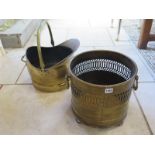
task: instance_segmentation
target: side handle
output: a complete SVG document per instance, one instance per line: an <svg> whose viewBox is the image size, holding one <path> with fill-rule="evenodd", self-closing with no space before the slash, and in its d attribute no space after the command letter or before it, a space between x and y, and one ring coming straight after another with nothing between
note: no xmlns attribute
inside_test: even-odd
<svg viewBox="0 0 155 155"><path fill-rule="evenodd" d="M136 90L138 89L138 80L139 78L137 74L135 77L134 85L133 83L133 89Z"/></svg>
<svg viewBox="0 0 155 155"><path fill-rule="evenodd" d="M64 82L58 85L61 87L67 86L66 87L66 89L69 89L70 85L70 78L67 74L65 77L65 82Z"/></svg>
<svg viewBox="0 0 155 155"><path fill-rule="evenodd" d="M21 58L21 61L25 63L26 63L26 62L25 58L24 60L25 56L24 54Z"/></svg>

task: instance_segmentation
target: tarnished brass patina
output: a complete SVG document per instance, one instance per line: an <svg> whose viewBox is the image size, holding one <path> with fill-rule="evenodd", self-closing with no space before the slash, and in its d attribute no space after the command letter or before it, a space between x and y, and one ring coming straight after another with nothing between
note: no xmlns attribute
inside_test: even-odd
<svg viewBox="0 0 155 155"><path fill-rule="evenodd" d="M70 57L73 53L79 46L79 41L76 39L71 39L66 41L62 43L57 46L54 46L54 43L51 28L50 30L50 25L46 22L44 22L48 27L51 39L51 43L54 47L41 47L40 44L40 32L43 25L43 23L42 22L39 28L38 27L37 38L37 46L34 46L27 49L26 54L26 61L24 61L24 56L22 57L22 61L26 62L27 67L29 72L30 73L33 84L36 88L42 91L52 92L61 90L69 87L68 85L68 81L66 77L67 73L67 69L68 61Z"/></svg>
<svg viewBox="0 0 155 155"><path fill-rule="evenodd" d="M71 62L69 70L69 74L71 82L72 98L72 107L73 111L79 120L89 125L103 127L108 127L114 125L118 125L122 123L127 114L128 104L132 89L136 90L138 87L138 80L137 71L138 73L137 65L131 59L124 55L113 51L95 50L97 51L91 51L85 52L75 57Z"/></svg>

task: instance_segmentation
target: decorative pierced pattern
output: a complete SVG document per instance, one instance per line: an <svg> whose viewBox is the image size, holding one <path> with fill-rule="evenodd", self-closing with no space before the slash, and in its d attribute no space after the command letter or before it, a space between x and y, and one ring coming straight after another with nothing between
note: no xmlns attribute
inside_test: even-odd
<svg viewBox="0 0 155 155"><path fill-rule="evenodd" d="M72 92L74 96L79 97L83 96L82 95L82 92L78 89L72 84L71 87Z"/></svg>
<svg viewBox="0 0 155 155"><path fill-rule="evenodd" d="M83 92L76 87L77 86L72 85L71 88L73 96L77 99L83 101L78 103L81 103L79 104L92 106L94 105L96 107L109 107L118 105L126 103L128 101L131 94L131 89L133 88L130 88L127 90L123 92L118 93L118 92L115 93L109 96L108 94L108 96L102 95L91 94L84 92ZM119 100L115 100L114 98L115 97ZM114 101L109 101L112 100ZM108 102L107 100L108 98Z"/></svg>
<svg viewBox="0 0 155 155"><path fill-rule="evenodd" d="M133 88L128 89L128 90L118 94L115 94L115 98L116 97L123 103L129 100L129 98L131 94L131 89Z"/></svg>
<svg viewBox="0 0 155 155"><path fill-rule="evenodd" d="M93 60L88 60L80 63L76 65L73 69L73 73L77 76L81 75L81 74L93 71L107 71L118 74L118 75L122 77L126 80L128 80L131 76L131 70L129 68L122 64L116 61L111 60L107 59L91 59Z"/></svg>
<svg viewBox="0 0 155 155"><path fill-rule="evenodd" d="M109 103L105 102L105 96L93 95L94 94L85 93L80 90L74 86L72 85L71 87L73 96L77 99L80 100L82 100L82 102L80 102L80 104L98 107L106 107L110 106Z"/></svg>

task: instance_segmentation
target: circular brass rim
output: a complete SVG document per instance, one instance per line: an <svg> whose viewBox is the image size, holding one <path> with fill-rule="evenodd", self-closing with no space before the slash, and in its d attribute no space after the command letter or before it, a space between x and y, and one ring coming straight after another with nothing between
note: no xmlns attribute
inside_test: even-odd
<svg viewBox="0 0 155 155"><path fill-rule="evenodd" d="M69 74L77 80L79 80L81 83L89 85L89 86L102 88L109 87L114 87L119 86L121 85L119 84L124 85L127 83L136 76L138 72L138 68L137 65L132 59L125 55L119 52L114 51L110 50L91 50L87 51L83 53L81 53L77 55L70 61L69 67L68 71L69 69ZM133 75L127 80L126 81L111 85L102 85L90 83L79 78L72 72L71 65L72 61L78 57L86 53L97 52L95 51L101 52L105 52L103 51L108 52L113 52L120 55L125 57L131 61L134 65L136 69L135 72L135 74Z"/></svg>

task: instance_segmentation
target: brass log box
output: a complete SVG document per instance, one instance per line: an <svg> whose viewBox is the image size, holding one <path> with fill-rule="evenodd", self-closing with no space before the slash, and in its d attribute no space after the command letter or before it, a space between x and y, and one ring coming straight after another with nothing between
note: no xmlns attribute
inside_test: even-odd
<svg viewBox="0 0 155 155"><path fill-rule="evenodd" d="M132 89L136 90L138 87L137 65L131 59L124 55L116 52L103 50L96 50L94 51L90 51L80 54L73 58L70 64L69 71L69 77L71 81L72 101L72 107L73 111L79 120L89 125L103 127L108 127L114 125L118 125L122 123L127 114L128 104Z"/></svg>

